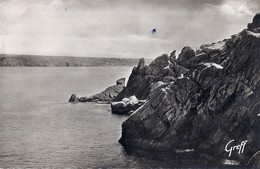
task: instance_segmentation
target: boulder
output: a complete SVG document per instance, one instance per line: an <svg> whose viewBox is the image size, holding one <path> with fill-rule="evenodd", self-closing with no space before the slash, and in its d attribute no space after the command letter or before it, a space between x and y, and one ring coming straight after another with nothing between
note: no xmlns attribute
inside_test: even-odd
<svg viewBox="0 0 260 169"><path fill-rule="evenodd" d="M116 83L117 85L121 85L125 86L125 78L121 78L117 80Z"/></svg>
<svg viewBox="0 0 260 169"><path fill-rule="evenodd" d="M135 97L137 96L132 96L128 98L124 98L122 101L126 104L129 105L133 105L138 103L140 101Z"/></svg>
<svg viewBox="0 0 260 169"><path fill-rule="evenodd" d="M195 50L192 48L188 46L184 47L181 51L181 54L180 52L178 59L177 57L177 61L180 65L185 66L186 66L186 65L188 61L189 60L195 56Z"/></svg>
<svg viewBox="0 0 260 169"><path fill-rule="evenodd" d="M118 102L112 102L111 104L111 108L112 114L127 115L129 115L133 113L133 111L130 107L130 106L127 105L122 101Z"/></svg>
<svg viewBox="0 0 260 169"><path fill-rule="evenodd" d="M122 101L116 102L111 102L111 107L113 115L114 114L126 115L130 115L131 114L141 106L144 104L145 100L139 100L135 97L137 96L130 96L132 97L122 99Z"/></svg>
<svg viewBox="0 0 260 169"><path fill-rule="evenodd" d="M204 153L217 159L223 159L236 160L245 165L253 155L260 150L260 85L260 33L253 33L247 30L244 30L237 35L219 42L201 46L195 50L188 47L184 49L175 63L169 62L166 56L156 59L147 68L145 76L138 77L138 74L132 74L133 81L138 82L152 76L151 81L147 81L146 86L132 88L136 91L149 89L150 96L148 101L131 115L122 125L122 135L119 141L126 149L141 149L157 151L175 151L188 149L192 149L196 152ZM239 153L237 149L230 155L224 148L231 140L234 140L230 146L236 146L246 140L245 151ZM162 70L168 65L170 70L174 72L173 80L169 82L163 82L165 76ZM155 90L151 91L153 84L156 84ZM160 86L161 81L166 84ZM256 21L252 22L256 25ZM139 81L135 81L137 77Z"/></svg>
<svg viewBox="0 0 260 169"><path fill-rule="evenodd" d="M87 101L87 97L80 97L79 100L79 102L87 102L86 99Z"/></svg>
<svg viewBox="0 0 260 169"><path fill-rule="evenodd" d="M254 17L252 23L249 23L248 26L248 30L249 30L256 33L260 33L260 13L257 13Z"/></svg>
<svg viewBox="0 0 260 169"><path fill-rule="evenodd" d="M79 102L79 98L77 98L76 94L72 94L69 100L69 102L75 103Z"/></svg>
<svg viewBox="0 0 260 169"><path fill-rule="evenodd" d="M91 102L93 99L92 98L84 97L80 97L79 100L79 102Z"/></svg>

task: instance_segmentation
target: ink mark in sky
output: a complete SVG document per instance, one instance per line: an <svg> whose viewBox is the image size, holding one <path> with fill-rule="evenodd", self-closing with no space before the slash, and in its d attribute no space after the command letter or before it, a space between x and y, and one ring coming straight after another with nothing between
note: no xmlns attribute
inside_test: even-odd
<svg viewBox="0 0 260 169"><path fill-rule="evenodd" d="M151 33L154 34L155 34L157 30L155 29L156 28L152 29Z"/></svg>

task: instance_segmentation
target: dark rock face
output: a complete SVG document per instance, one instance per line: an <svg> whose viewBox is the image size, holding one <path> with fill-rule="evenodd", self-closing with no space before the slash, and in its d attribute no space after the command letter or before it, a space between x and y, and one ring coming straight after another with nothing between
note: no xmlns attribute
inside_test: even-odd
<svg viewBox="0 0 260 169"><path fill-rule="evenodd" d="M260 167L260 151L255 154L253 156L250 160L248 164L249 164L249 166L253 169L259 169Z"/></svg>
<svg viewBox="0 0 260 169"><path fill-rule="evenodd" d="M186 65L186 61L187 61L195 56L195 50L188 46L187 46L183 48L177 60L177 62L181 65L185 66Z"/></svg>
<svg viewBox="0 0 260 169"><path fill-rule="evenodd" d="M260 33L260 13L257 13L254 17L252 23L249 23L248 26L248 30L249 30L256 33Z"/></svg>
<svg viewBox="0 0 260 169"><path fill-rule="evenodd" d="M138 66L133 68L132 72L130 76L126 87L125 88L113 101L120 101L124 98L127 98L134 95L139 99L144 100L142 99L147 99L150 93L152 85L157 82L159 81L166 82L173 81L178 77L187 72L188 70L182 66L181 65L175 66L176 62L175 56L175 52L174 52L169 56L165 54L164 55L160 56L153 61L148 65L145 65L145 63L144 59L140 59Z"/></svg>
<svg viewBox="0 0 260 169"><path fill-rule="evenodd" d="M118 102L112 102L111 105L112 112L113 114L126 115L130 115L141 106L145 103L146 100L139 100L134 96L132 96L128 98L124 98L122 101Z"/></svg>
<svg viewBox="0 0 260 169"><path fill-rule="evenodd" d="M122 125L122 136L119 141L123 145L127 148L134 148L163 151L166 150L194 149L195 151L202 152L217 158L225 158L237 160L243 163L247 163L251 156L260 150L260 51L260 34L246 30L221 42L200 46L196 51L187 47L182 51L177 62L172 61L166 56L159 57L148 66L143 68L145 73L142 75L140 70L134 69L130 77L132 80L127 86L123 94L127 95L135 91L144 90L148 92L138 97L148 97L147 93L150 94L150 99L141 107L132 114ZM246 140L248 140L243 153L238 154L235 150L229 158L229 153L224 150L226 145L230 140L235 140L231 146L237 145ZM164 82L165 84L158 87L150 93L151 84L160 81L167 76L172 76L175 80ZM135 82L140 82L144 84L139 87L136 83L135 87ZM163 67L170 66L166 71ZM151 76L154 78L147 80Z"/></svg>
<svg viewBox="0 0 260 169"><path fill-rule="evenodd" d="M125 78L120 78L122 79L118 79L116 82L117 85L121 85L125 86Z"/></svg>
<svg viewBox="0 0 260 169"><path fill-rule="evenodd" d="M124 81L123 83L119 83L113 86L109 87L102 92L98 94L96 94L88 98L91 98L91 101L95 101L93 102L100 101L106 101L108 102L115 98L124 88Z"/></svg>
<svg viewBox="0 0 260 169"><path fill-rule="evenodd" d="M109 102L117 96L124 88L125 82L125 78L121 78L116 81L116 85L111 86L106 89L102 92L89 97L85 97L77 98L75 94L72 94L71 99L70 97L69 102L102 102L107 103Z"/></svg>
<svg viewBox="0 0 260 169"><path fill-rule="evenodd" d="M69 102L71 102L75 103L79 102L79 100L75 94L72 94L69 100Z"/></svg>

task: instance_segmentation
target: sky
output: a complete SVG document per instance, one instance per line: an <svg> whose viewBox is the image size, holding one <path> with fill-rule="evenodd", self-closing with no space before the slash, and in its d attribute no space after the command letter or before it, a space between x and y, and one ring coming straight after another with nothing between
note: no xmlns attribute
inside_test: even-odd
<svg viewBox="0 0 260 169"><path fill-rule="evenodd" d="M203 44L219 41L243 30L252 19L255 14L260 11L260 0L36 0L0 0L0 53L7 54L23 54L42 55L65 56L104 57L135 58L154 58L164 53L170 53L174 50L180 51L185 46L197 47ZM152 32L155 28L157 32Z"/></svg>

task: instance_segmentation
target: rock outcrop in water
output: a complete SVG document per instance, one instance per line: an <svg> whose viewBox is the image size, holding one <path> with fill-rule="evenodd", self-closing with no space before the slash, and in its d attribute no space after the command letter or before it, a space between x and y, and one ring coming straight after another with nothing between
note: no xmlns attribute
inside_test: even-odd
<svg viewBox="0 0 260 169"><path fill-rule="evenodd" d="M76 94L72 94L69 100L69 102L75 103L79 102L79 98L77 98Z"/></svg>
<svg viewBox="0 0 260 169"><path fill-rule="evenodd" d="M243 163L247 163L251 156L260 150L260 59L260 18L258 13L248 28L228 39L215 43L200 46L199 48L184 47L176 60L174 51L170 56L166 55L161 56L156 59L147 66L141 60L138 66L134 68L126 87L115 99L121 99L132 95L136 95L138 99L149 99L145 104L134 112L122 125L122 135L119 142L127 148L136 148L140 149L164 151L173 150L193 149L198 152L205 153L219 159L224 158L237 160ZM230 146L238 145L243 141L247 140L243 153L238 154L238 148L234 149L230 157L228 152L225 151L225 147L230 140L234 140ZM153 84L160 82L159 86L151 91Z"/></svg>
<svg viewBox="0 0 260 169"><path fill-rule="evenodd" d="M113 99L124 89L125 85L125 78L121 78L116 81L116 85L111 86L106 89L102 92L89 97L82 97L78 98L75 94L72 94L69 100L69 102L75 102L73 103L80 102L102 102L107 103L111 101Z"/></svg>
<svg viewBox="0 0 260 169"><path fill-rule="evenodd" d="M122 101L116 102L111 102L111 109L113 114L125 115L129 115L131 114L141 106L144 104L146 100L139 100L135 97L137 96L130 96L132 97L122 99Z"/></svg>

